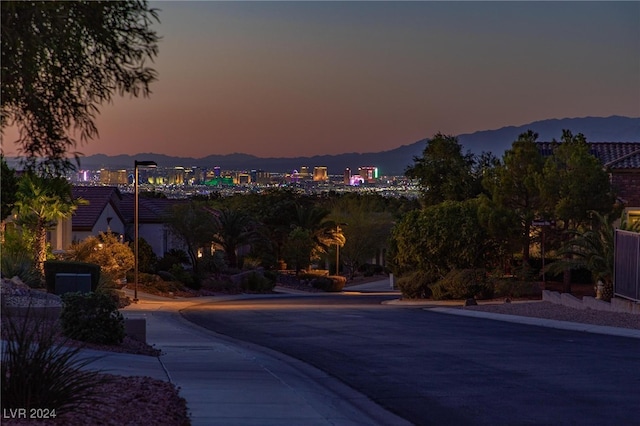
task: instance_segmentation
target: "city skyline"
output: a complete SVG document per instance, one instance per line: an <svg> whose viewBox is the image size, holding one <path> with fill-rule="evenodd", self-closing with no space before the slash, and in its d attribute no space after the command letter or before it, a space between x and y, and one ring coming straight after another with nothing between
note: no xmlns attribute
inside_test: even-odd
<svg viewBox="0 0 640 426"><path fill-rule="evenodd" d="M244 153L264 157L291 157L391 150L437 133L460 134L552 118L618 115L640 117L640 25L640 2L188 2L150 2L159 10L160 24L153 25L161 37L160 52L153 66L160 74L149 99L116 98L113 105L104 105L97 120L100 137L75 149L83 154L132 155L146 152L199 158L212 154ZM14 154L15 129L7 128L3 136L4 155Z"/></svg>

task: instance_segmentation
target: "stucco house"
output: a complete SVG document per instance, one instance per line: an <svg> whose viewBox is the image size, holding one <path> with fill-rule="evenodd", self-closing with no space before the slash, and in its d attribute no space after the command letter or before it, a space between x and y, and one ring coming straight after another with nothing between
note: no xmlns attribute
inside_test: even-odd
<svg viewBox="0 0 640 426"><path fill-rule="evenodd" d="M87 202L81 204L70 218L59 222L56 228L49 232L49 241L53 250L58 251L68 249L73 242L81 241L90 236L97 236L101 232L111 232L121 236L123 241L134 241L134 194L122 193L116 186L74 186L72 189L74 198L81 198ZM168 251L172 249L185 249L181 239L173 234L166 223L165 217L174 205L188 202L188 200L178 200L159 198L151 198L139 197L139 236L149 243L157 256L162 257Z"/></svg>
<svg viewBox="0 0 640 426"><path fill-rule="evenodd" d="M171 209L176 205L187 203L189 200L179 199L153 198L139 197L138 226L139 237L144 239L152 248L157 257L161 257L170 250L175 249L186 249L181 239L172 233L166 222L166 216L171 213ZM133 241L135 233L134 226L134 210L135 194L123 194L122 201L120 206L123 215L126 219L126 240Z"/></svg>
<svg viewBox="0 0 640 426"><path fill-rule="evenodd" d="M96 236L101 232L111 231L124 237L125 227L125 220L120 212L121 194L117 187L107 186L73 186L72 193L74 199L80 198L85 201L79 205L71 217L59 221L56 228L48 232L48 239L53 251L62 251L68 249L73 242L81 241L90 236Z"/></svg>

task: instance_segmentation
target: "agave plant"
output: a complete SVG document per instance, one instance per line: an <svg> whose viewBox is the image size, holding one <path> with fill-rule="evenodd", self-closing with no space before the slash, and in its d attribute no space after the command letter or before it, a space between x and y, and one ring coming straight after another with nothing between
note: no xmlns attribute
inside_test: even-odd
<svg viewBox="0 0 640 426"><path fill-rule="evenodd" d="M1 360L1 400L3 407L19 407L27 409L47 408L61 414L67 411L72 411L84 403L99 403L99 396L96 390L96 385L105 382L106 378L97 372L85 368L97 358L81 356L79 347L69 347L65 345L66 341L57 339L58 332L52 322L29 306L23 317L4 312L2 321L4 345Z"/></svg>

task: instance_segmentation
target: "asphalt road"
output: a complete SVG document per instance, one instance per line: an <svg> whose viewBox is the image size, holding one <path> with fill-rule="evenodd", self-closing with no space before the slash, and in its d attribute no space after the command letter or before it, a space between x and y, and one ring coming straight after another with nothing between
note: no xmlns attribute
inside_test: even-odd
<svg viewBox="0 0 640 426"><path fill-rule="evenodd" d="M640 425L640 340L552 329L437 313L424 309L379 304L394 296L324 295L314 296L269 295L246 300L211 303L188 309L182 313L189 320L216 332L273 349L313 365L338 378L389 410L417 425Z"/></svg>

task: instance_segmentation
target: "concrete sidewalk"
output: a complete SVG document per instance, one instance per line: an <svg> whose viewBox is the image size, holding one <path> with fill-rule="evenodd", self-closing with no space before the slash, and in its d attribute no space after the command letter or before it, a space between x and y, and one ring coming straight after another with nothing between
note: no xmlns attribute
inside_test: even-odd
<svg viewBox="0 0 640 426"><path fill-rule="evenodd" d="M138 294L141 301L122 310L126 318L146 318L147 342L162 350L162 355L158 358L124 354L108 354L91 365L114 374L147 376L169 380L180 388L180 395L186 399L193 425L408 425L406 421L383 409L366 397L323 372L294 359L270 350L230 339L197 326L183 319L178 311L189 306L227 299L223 297L200 298L196 301L181 299L166 299Z"/></svg>

